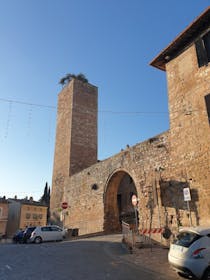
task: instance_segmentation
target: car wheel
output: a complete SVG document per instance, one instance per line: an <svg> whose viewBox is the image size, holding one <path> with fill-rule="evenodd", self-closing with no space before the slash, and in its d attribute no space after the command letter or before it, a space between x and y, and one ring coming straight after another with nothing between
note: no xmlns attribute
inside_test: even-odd
<svg viewBox="0 0 210 280"><path fill-rule="evenodd" d="M210 267L208 268L207 268L203 276L202 280L206 280L210 279Z"/></svg>
<svg viewBox="0 0 210 280"><path fill-rule="evenodd" d="M40 237L36 237L34 241L35 244L40 244L42 242L42 238Z"/></svg>

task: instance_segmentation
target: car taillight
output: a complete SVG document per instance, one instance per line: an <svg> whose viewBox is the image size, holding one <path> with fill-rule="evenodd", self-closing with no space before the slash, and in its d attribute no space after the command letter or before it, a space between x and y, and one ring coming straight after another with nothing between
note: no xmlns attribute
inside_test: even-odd
<svg viewBox="0 0 210 280"><path fill-rule="evenodd" d="M195 250L192 255L193 258L203 258L202 251L206 249L207 248L200 248L196 250Z"/></svg>

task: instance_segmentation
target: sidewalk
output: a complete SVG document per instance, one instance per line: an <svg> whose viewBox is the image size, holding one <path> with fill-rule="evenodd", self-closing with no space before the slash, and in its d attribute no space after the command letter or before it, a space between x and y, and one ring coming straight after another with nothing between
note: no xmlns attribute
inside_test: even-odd
<svg viewBox="0 0 210 280"><path fill-rule="evenodd" d="M161 276L166 277L166 279L170 279L175 280L179 279L180 280L180 278L175 271L171 268L169 263L168 262L168 248L161 247L158 245L153 245L153 247L149 246L147 246L140 248L136 248L133 252L133 254L127 255L122 258L124 258L133 263L139 266L141 266L151 271L158 274L162 280Z"/></svg>
<svg viewBox="0 0 210 280"><path fill-rule="evenodd" d="M0 244L4 244L11 243L13 242L11 238L3 238L1 239L0 240Z"/></svg>
<svg viewBox="0 0 210 280"><path fill-rule="evenodd" d="M168 262L168 251L169 249L159 244L153 244L152 249L150 244L143 245L143 247L139 248L135 248L132 254L126 245L122 241L122 234L114 234L112 235L107 235L99 236L94 238L95 240L121 244L122 249L127 251L127 253L123 254L117 250L116 256L120 256L121 260L128 262L132 265L133 264L143 268L144 269L154 273L158 279L165 280L165 279L170 280L180 280L180 278L176 272L171 268ZM113 250L113 244L112 246L112 252ZM118 248L120 247L115 247Z"/></svg>

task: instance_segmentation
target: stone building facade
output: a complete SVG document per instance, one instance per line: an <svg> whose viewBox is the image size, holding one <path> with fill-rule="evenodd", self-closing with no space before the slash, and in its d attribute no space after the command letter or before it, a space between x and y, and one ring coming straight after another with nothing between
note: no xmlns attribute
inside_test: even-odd
<svg viewBox="0 0 210 280"><path fill-rule="evenodd" d="M97 88L89 84L74 79L59 93L56 139L51 201L51 215L54 220L59 219L61 212L64 216L63 223L67 228L79 228L79 234L84 234L98 232L113 232L121 230L121 220L132 220L134 210L131 201L132 194L138 195L139 228L168 227L174 230L181 226L210 224L210 8L207 9L152 61L151 65L166 72L168 87L170 126L169 130L123 151L109 158L99 162L97 160ZM184 201L183 189L189 188L191 195L191 202ZM64 201L68 203L68 208L62 212L61 205Z"/></svg>

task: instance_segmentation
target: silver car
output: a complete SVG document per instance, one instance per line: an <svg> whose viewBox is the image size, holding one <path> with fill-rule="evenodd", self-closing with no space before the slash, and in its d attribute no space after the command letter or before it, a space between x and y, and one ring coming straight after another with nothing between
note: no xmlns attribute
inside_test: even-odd
<svg viewBox="0 0 210 280"><path fill-rule="evenodd" d="M37 226L31 234L31 236L29 240L29 242L33 242L37 244L38 244L45 241L60 241L64 239L65 237L65 230L58 226L54 225L49 225L51 226Z"/></svg>
<svg viewBox="0 0 210 280"><path fill-rule="evenodd" d="M168 254L168 259L173 268L177 271L179 275L184 276L190 277L196 279L210 279L210 227L192 227L190 228L184 228L180 230L176 238L172 243Z"/></svg>

